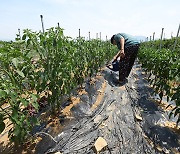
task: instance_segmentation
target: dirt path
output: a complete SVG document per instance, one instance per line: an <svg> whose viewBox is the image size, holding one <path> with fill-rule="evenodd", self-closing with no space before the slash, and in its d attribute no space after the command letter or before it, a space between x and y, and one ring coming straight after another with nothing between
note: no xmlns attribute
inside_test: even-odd
<svg viewBox="0 0 180 154"><path fill-rule="evenodd" d="M36 147L36 153L51 153L60 152L64 154L72 154L76 153L78 154L97 153L97 149L94 145L98 138L103 137L106 147L99 151L99 153L107 154L130 153L144 154L145 153L176 153L180 152L180 141L179 134L174 132L171 128L164 124L168 123L166 122L173 123L168 121L167 114L156 104L150 100L150 95L151 89L143 78L140 67L137 63L133 69L128 80L128 83L124 86L115 85L114 81L119 77L116 73L112 72L106 68L95 78L90 82L86 82L84 86L86 92L76 96L80 98L78 103L71 108L71 120L61 133L52 138L46 134L41 134L42 140Z"/></svg>

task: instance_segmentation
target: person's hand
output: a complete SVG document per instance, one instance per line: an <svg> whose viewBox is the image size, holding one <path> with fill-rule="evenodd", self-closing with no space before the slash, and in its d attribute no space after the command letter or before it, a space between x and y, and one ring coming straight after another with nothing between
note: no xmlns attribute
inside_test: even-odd
<svg viewBox="0 0 180 154"><path fill-rule="evenodd" d="M118 60L116 59L118 58L116 55L113 59L112 63Z"/></svg>
<svg viewBox="0 0 180 154"><path fill-rule="evenodd" d="M125 54L124 49L121 49L120 52L120 57L123 58L125 57Z"/></svg>

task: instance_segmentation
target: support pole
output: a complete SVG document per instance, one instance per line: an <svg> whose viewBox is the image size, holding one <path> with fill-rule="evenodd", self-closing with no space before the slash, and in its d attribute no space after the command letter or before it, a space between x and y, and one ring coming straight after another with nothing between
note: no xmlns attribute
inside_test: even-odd
<svg viewBox="0 0 180 154"><path fill-rule="evenodd" d="M173 49L173 52L175 50L177 42L180 29L180 23L179 25L176 37Z"/></svg>
<svg viewBox="0 0 180 154"><path fill-rule="evenodd" d="M155 31L153 34L153 42L155 38Z"/></svg>
<svg viewBox="0 0 180 154"><path fill-rule="evenodd" d="M81 35L80 34L80 28L79 31L79 39Z"/></svg>
<svg viewBox="0 0 180 154"><path fill-rule="evenodd" d="M162 30L160 42L160 49L159 47L160 51L162 47L162 41L164 28L162 28Z"/></svg>
<svg viewBox="0 0 180 154"><path fill-rule="evenodd" d="M98 39L98 33L96 33L96 39Z"/></svg>
<svg viewBox="0 0 180 154"><path fill-rule="evenodd" d="M89 33L89 42L90 40L90 31Z"/></svg>
<svg viewBox="0 0 180 154"><path fill-rule="evenodd" d="M43 34L45 32L44 29L43 16L44 15L40 15L42 26Z"/></svg>
<svg viewBox="0 0 180 154"><path fill-rule="evenodd" d="M18 29L19 37L21 40L21 36L20 29Z"/></svg>

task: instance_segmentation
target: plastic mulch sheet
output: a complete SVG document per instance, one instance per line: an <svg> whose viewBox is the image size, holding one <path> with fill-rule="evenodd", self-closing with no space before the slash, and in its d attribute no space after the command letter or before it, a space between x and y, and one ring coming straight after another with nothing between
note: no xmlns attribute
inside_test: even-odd
<svg viewBox="0 0 180 154"><path fill-rule="evenodd" d="M55 153L57 152L65 154L89 154L100 153L107 154L130 153L144 154L145 153L171 153L180 151L179 138L179 134L174 132L173 130L165 126L165 122L169 121L167 113L164 111L155 103L150 99L152 90L149 86L141 72L141 67L136 63L133 68L126 84L124 85L119 85L115 82L118 78L118 72L113 72L107 68L105 68L95 77L91 80L87 80L84 84L85 93L75 96L79 98L80 102L73 106L70 111L71 113L71 119L59 135L53 136L47 133L41 133L42 140L38 144L36 148L36 153L40 154L41 153ZM101 138L101 140L97 139Z"/></svg>

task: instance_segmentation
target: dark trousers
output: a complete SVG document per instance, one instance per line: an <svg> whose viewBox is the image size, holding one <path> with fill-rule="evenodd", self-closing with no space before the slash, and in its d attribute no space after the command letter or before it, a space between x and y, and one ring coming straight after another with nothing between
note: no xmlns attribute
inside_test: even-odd
<svg viewBox="0 0 180 154"><path fill-rule="evenodd" d="M126 46L124 51L125 53L125 57L120 59L120 63L119 76L119 80L123 80L128 77L134 64L135 60L136 59L139 47L139 45L133 45L135 46L127 47L126 49Z"/></svg>

